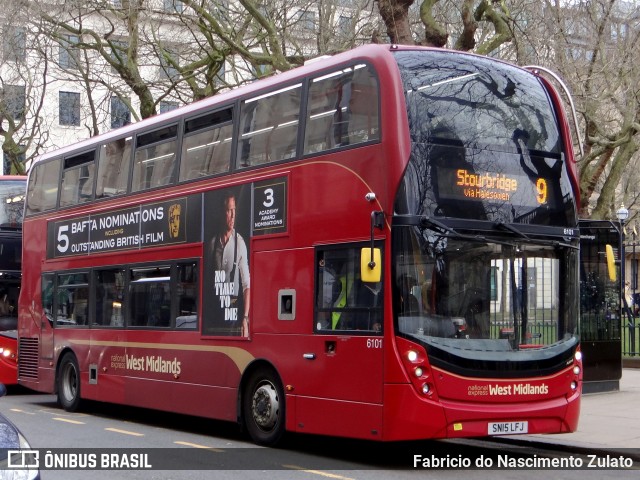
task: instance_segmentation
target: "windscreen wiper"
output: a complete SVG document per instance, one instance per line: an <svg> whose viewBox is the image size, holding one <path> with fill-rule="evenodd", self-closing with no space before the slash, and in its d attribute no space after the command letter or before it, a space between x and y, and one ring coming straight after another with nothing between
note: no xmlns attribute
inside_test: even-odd
<svg viewBox="0 0 640 480"><path fill-rule="evenodd" d="M560 240L537 239L533 239L528 235L521 231L518 227L513 224L509 224L502 222L497 222L493 225L499 230L508 231L515 234L528 243L532 243L544 245L550 245L556 247L561 247L579 250L579 247L566 242L558 241Z"/></svg>
<svg viewBox="0 0 640 480"><path fill-rule="evenodd" d="M452 235L457 239L464 240L468 240L489 243L496 243L514 247L514 243L493 239L489 239L485 236L476 234L475 235L469 234L464 234L457 231L453 228L433 218L425 216L421 216L420 219L420 227L427 228L438 229L443 233Z"/></svg>
<svg viewBox="0 0 640 480"><path fill-rule="evenodd" d="M420 226L424 227L428 227L435 228L439 229L445 233L449 233L459 237L463 235L458 232L454 229L446 225L438 220L423 215L420 219Z"/></svg>
<svg viewBox="0 0 640 480"><path fill-rule="evenodd" d="M531 240L531 238L523 232L518 229L514 225L501 222L497 222L495 225L498 229L503 230L509 231L513 233L514 233L522 238L527 240Z"/></svg>

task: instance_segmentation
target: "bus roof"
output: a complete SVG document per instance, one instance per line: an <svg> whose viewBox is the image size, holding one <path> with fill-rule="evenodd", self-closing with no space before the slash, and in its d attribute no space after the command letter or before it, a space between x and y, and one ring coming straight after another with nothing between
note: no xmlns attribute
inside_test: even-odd
<svg viewBox="0 0 640 480"><path fill-rule="evenodd" d="M0 181L26 181L27 177L26 175L0 175Z"/></svg>

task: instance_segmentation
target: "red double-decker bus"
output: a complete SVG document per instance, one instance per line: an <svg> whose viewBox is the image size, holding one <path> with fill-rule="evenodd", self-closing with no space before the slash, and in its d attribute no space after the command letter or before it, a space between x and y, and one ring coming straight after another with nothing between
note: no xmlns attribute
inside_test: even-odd
<svg viewBox="0 0 640 480"><path fill-rule="evenodd" d="M20 291L21 277L22 224L26 184L26 176L4 175L0 177L0 383L7 385L17 384L17 338L18 300Z"/></svg>
<svg viewBox="0 0 640 480"><path fill-rule="evenodd" d="M576 176L568 126L558 93L538 74L495 60L458 52L412 47L364 46L44 155L30 170L24 228L24 270L19 319L19 383L41 392L55 392L64 409L76 410L84 398L240 422L258 444L276 444L285 430L377 440L392 440L571 431L577 427L582 376L578 337L578 237L575 194Z"/></svg>

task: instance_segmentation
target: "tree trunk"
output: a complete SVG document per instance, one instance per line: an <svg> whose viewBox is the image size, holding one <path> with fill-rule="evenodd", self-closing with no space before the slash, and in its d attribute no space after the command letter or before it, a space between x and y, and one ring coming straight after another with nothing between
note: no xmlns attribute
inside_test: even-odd
<svg viewBox="0 0 640 480"><path fill-rule="evenodd" d="M414 0L378 0L379 12L384 23L391 43L396 44L406 44L408 45L415 44L410 27L409 16L409 8L414 2Z"/></svg>

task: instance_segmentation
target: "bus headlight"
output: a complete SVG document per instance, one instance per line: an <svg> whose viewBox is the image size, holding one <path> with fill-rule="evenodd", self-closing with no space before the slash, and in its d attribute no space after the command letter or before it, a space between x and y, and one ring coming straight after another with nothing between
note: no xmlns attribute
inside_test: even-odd
<svg viewBox="0 0 640 480"><path fill-rule="evenodd" d="M416 351L412 350L411 350L407 352L407 357L410 362L415 362L418 358L418 354Z"/></svg>
<svg viewBox="0 0 640 480"><path fill-rule="evenodd" d="M422 393L426 395L429 395L431 391L431 386L427 383L426 383L422 385Z"/></svg>
<svg viewBox="0 0 640 480"><path fill-rule="evenodd" d="M581 371L580 367L576 365L575 367L574 365L573 372L575 375L579 375Z"/></svg>
<svg viewBox="0 0 640 480"><path fill-rule="evenodd" d="M576 351L574 357L576 361L581 361L582 359L582 355L581 351Z"/></svg>
<svg viewBox="0 0 640 480"><path fill-rule="evenodd" d="M423 369L421 367L417 367L414 371L416 377L420 378L423 374Z"/></svg>

